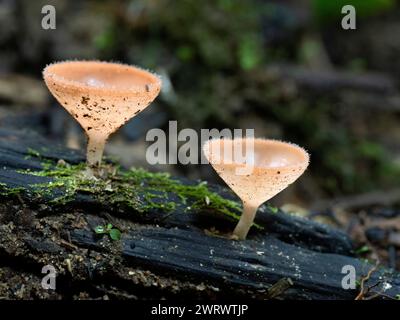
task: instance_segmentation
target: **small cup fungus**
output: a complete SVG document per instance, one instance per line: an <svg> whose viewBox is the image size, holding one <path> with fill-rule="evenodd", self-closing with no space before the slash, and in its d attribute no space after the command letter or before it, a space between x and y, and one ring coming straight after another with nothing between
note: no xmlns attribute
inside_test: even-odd
<svg viewBox="0 0 400 320"><path fill-rule="evenodd" d="M68 61L48 65L43 71L44 80L51 93L58 101L78 122L85 131L88 138L87 155L87 162L90 168L99 167L102 157L106 141L111 134L149 105L159 94L161 87L161 81L159 77L149 72L135 67L122 64L96 61Z"/></svg>
<svg viewBox="0 0 400 320"><path fill-rule="evenodd" d="M239 197L243 203L243 212L239 221L233 232L233 238L245 239L250 228L254 220L255 215L259 206L283 190L301 176L306 169L309 163L309 155L304 149L296 145L275 140L253 139L245 138L247 139L216 139L208 141L203 148L204 153L207 159L219 175ZM241 150L246 150L244 157L237 158L228 155L237 154L236 148L238 147L242 156L243 154ZM249 152L249 142L252 145Z"/></svg>

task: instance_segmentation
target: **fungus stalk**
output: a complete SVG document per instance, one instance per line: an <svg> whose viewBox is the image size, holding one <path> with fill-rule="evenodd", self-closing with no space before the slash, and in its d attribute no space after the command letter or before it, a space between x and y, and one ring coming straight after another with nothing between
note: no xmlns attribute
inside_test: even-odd
<svg viewBox="0 0 400 320"><path fill-rule="evenodd" d="M87 142L87 163L90 168L96 168L100 167L105 146L107 140L107 136L105 137L102 135L89 135L88 133L87 137L88 141Z"/></svg>
<svg viewBox="0 0 400 320"><path fill-rule="evenodd" d="M238 238L236 239L242 240L246 239L248 233L253 223L258 207L257 205L250 204L246 202L243 202L243 211L239 221L236 226L233 232L233 238Z"/></svg>

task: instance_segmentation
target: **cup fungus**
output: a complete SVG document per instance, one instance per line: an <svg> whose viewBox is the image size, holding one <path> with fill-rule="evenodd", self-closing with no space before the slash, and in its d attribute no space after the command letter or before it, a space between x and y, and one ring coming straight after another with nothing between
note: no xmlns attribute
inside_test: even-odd
<svg viewBox="0 0 400 320"><path fill-rule="evenodd" d="M218 174L239 197L243 203L243 212L237 225L233 232L233 238L245 239L254 219L257 210L260 205L274 196L284 189L302 175L309 163L309 155L304 149L296 145L275 140L253 139L245 138L247 139L216 139L208 141L203 148L204 153L209 162ZM226 157L226 155L236 154L235 148L240 150L247 150L248 143L251 143L251 152L246 152L244 156L237 159L234 157ZM250 165L250 170L243 170Z"/></svg>
<svg viewBox="0 0 400 320"><path fill-rule="evenodd" d="M84 130L88 138L87 155L87 162L90 168L100 167L106 141L111 134L149 105L159 94L161 87L161 81L159 77L149 72L135 67L122 64L96 61L68 61L48 65L43 71L44 80L51 93L58 101L78 122Z"/></svg>

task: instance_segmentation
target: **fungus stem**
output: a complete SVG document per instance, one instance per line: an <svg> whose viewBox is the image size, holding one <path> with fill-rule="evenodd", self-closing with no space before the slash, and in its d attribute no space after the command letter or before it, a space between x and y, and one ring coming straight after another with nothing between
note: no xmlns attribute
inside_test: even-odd
<svg viewBox="0 0 400 320"><path fill-rule="evenodd" d="M246 239L246 237L253 223L258 208L259 207L254 205L243 202L243 211L239 221L233 232L233 235L237 237L238 239L242 240Z"/></svg>
<svg viewBox="0 0 400 320"><path fill-rule="evenodd" d="M101 163L102 157L104 150L105 145L107 138L102 136L89 136L88 134L87 155L87 162L89 167L94 168L99 167Z"/></svg>

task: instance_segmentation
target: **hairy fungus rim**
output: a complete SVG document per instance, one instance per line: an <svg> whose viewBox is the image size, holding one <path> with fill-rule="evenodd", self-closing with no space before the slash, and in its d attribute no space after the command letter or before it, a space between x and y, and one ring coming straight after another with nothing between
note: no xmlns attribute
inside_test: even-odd
<svg viewBox="0 0 400 320"><path fill-rule="evenodd" d="M111 62L96 60L68 60L64 61L59 61L46 65L42 72L45 82L51 79L64 87L68 87L77 91L85 91L96 92L100 94L107 95L114 94L118 95L141 94L147 94L152 91L157 91L161 89L161 77L155 73L139 67L118 62ZM149 85L147 89L146 86L132 86L129 88L122 88L110 85L96 86L92 86L78 81L66 78L50 70L55 66L61 65L62 64L101 64L109 66L114 66L118 68L129 68L148 78L149 78Z"/></svg>
<svg viewBox="0 0 400 320"><path fill-rule="evenodd" d="M291 148L296 151L304 157L304 161L299 161L293 164L276 166L272 167L258 166L255 164L253 165L255 170L269 171L284 170L292 170L301 167L307 168L310 162L310 156L308 152L302 147L294 143L273 139L254 138L254 143L272 143ZM245 138L237 138L233 139L229 138L219 138L215 139L211 139L205 142L202 148L204 153L208 159L208 152L207 150L210 146L210 144L219 140L224 140L232 142L235 141L242 141L247 139ZM231 167L246 166L246 164L234 163L220 163L227 167ZM210 164L213 164L208 160Z"/></svg>

